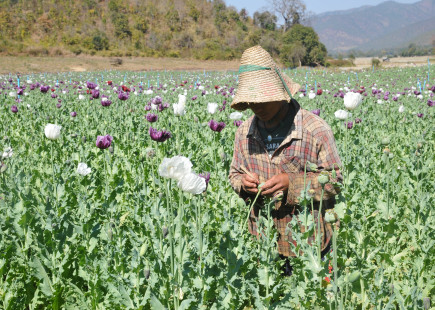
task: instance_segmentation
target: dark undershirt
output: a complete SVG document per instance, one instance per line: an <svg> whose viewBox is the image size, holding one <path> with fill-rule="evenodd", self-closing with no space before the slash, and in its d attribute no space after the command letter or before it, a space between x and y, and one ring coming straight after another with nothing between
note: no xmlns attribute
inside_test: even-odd
<svg viewBox="0 0 435 310"><path fill-rule="evenodd" d="M291 101L289 104L289 109L284 119L280 123L280 124L273 128L268 128L266 129L262 127L258 126L259 131L263 141L267 149L269 156L271 156L284 140L287 136L292 125L296 114L296 110L294 105Z"/></svg>

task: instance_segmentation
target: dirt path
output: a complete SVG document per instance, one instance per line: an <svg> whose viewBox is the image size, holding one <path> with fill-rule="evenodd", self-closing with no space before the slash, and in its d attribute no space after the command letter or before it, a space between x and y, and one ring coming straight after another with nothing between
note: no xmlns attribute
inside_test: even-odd
<svg viewBox="0 0 435 310"><path fill-rule="evenodd" d="M108 70L133 71L179 70L192 70L223 71L228 70L237 71L239 64L239 59L228 61L220 61L216 60L204 61L188 59L166 58L148 58L130 57L116 58L93 56L83 56L78 56L33 57L27 56L0 56L0 74L32 73L45 72L78 72ZM382 62L382 67L394 67L398 66L403 67L425 65L427 64L427 56L419 57L404 57L392 58L387 62ZM371 56L364 58L355 58L355 67L347 67L335 68L338 70L358 70L371 67ZM431 56L431 63L435 63L435 56ZM117 62L121 64L115 64Z"/></svg>

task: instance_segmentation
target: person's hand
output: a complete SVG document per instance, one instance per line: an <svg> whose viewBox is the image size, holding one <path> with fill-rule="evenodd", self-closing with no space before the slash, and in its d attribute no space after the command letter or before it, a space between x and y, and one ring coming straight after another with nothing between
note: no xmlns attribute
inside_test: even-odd
<svg viewBox="0 0 435 310"><path fill-rule="evenodd" d="M288 189L289 183L289 178L288 174L284 173L283 173L276 175L271 178L264 183L262 187L262 195L270 197L275 193L279 191L286 193Z"/></svg>
<svg viewBox="0 0 435 310"><path fill-rule="evenodd" d="M249 173L252 175L244 174L242 176L242 189L249 194L255 194L259 191L258 190L257 188L260 182L259 183L259 178L258 174L254 173Z"/></svg>

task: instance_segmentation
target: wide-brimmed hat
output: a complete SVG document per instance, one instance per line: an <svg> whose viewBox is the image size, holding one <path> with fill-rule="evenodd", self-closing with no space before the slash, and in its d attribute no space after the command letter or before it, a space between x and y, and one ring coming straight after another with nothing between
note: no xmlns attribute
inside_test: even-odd
<svg viewBox="0 0 435 310"><path fill-rule="evenodd" d="M292 81L285 73L281 72L269 53L260 46L254 46L244 51L241 58L241 62L239 70L239 84L234 98L231 104L231 108L241 111L247 109L249 103L258 103L282 101L290 101L293 95L300 89L300 85Z"/></svg>

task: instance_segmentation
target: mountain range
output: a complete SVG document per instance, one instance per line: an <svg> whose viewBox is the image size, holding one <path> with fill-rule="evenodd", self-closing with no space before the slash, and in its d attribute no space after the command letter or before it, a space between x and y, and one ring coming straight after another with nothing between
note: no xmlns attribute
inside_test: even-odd
<svg viewBox="0 0 435 310"><path fill-rule="evenodd" d="M355 9L328 12L317 15L312 18L311 25L319 36L320 40L327 48L329 53L344 53L352 50L367 51L392 49L397 48L403 48L412 43L425 46L435 45L435 0L422 0L412 4L399 3L394 1L387 1L375 6L366 5Z"/></svg>

